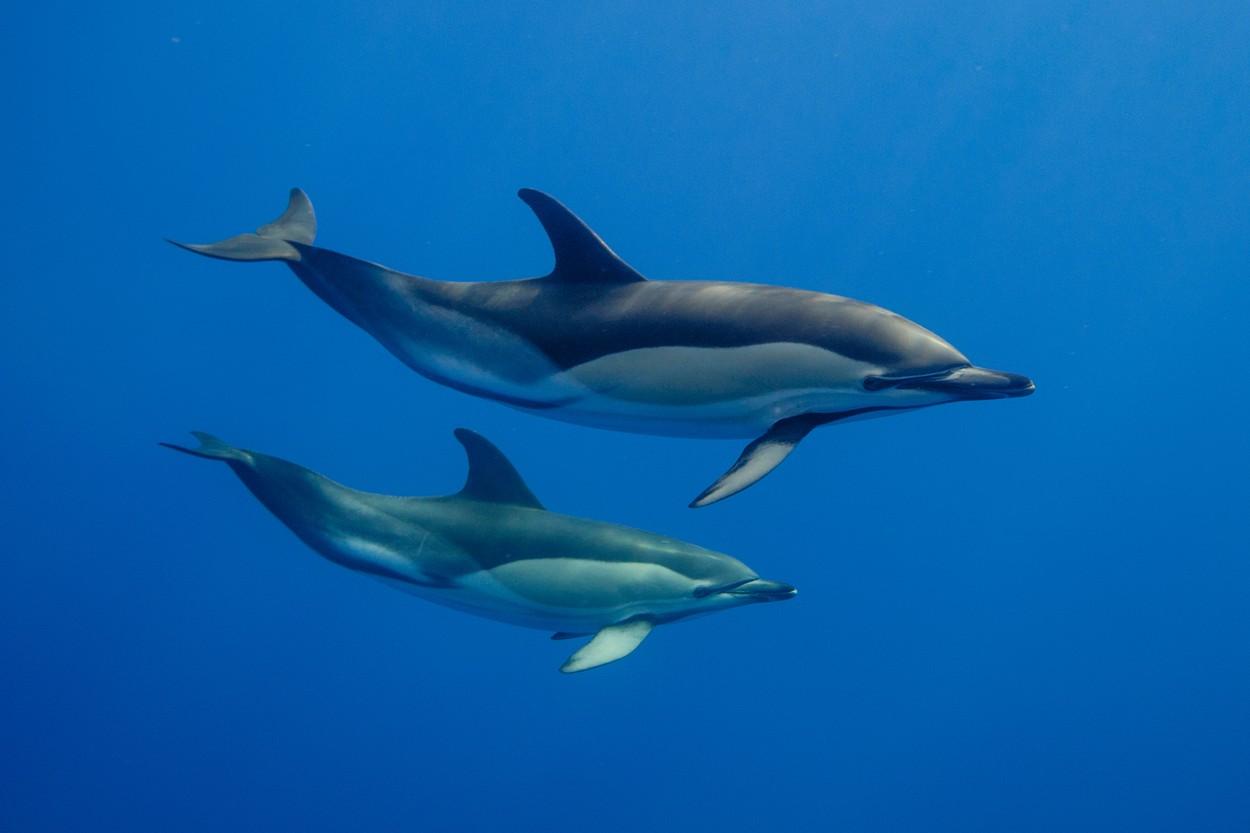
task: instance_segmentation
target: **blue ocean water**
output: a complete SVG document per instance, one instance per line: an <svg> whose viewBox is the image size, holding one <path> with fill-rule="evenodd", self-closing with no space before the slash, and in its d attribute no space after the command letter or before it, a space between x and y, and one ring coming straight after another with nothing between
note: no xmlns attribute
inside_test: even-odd
<svg viewBox="0 0 1250 833"><path fill-rule="evenodd" d="M10 9L3 36L6 85L5 271L0 339L4 578L0 583L0 830L450 830L1245 831L1250 829L1250 582L1246 432L1250 141L1250 12L1240 3L451 4L279 2L28 4ZM1027 400L967 404L818 431L767 481L728 502L692 513L684 505L736 457L741 443L630 436L548 422L434 385L410 372L274 265L221 264L174 250L160 238L216 239L275 216L293 184L313 196L323 245L419 274L461 280L543 274L551 263L547 240L513 191L537 186L563 199L644 275L773 281L875 301L936 330L978 363L1031 375L1039 392ZM800 589L799 598L661 628L628 660L577 676L556 673L570 643L424 604L317 558L260 507L226 471L157 448L195 428L304 463L359 488L419 495L455 490L464 472L454 427L470 426L499 443L550 508L656 530L727 552Z"/></svg>

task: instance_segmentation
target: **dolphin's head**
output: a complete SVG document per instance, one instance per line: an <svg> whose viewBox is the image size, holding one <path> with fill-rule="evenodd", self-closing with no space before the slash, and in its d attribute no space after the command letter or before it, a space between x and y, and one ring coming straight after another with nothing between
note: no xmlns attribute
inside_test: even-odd
<svg viewBox="0 0 1250 833"><path fill-rule="evenodd" d="M761 602L781 601L790 599L797 595L797 589L787 584L755 577L755 578L742 579L721 585L703 586L696 588L693 594L694 598L700 601L700 607L715 609L733 607Z"/></svg>
<svg viewBox="0 0 1250 833"><path fill-rule="evenodd" d="M842 317L834 322L847 328L842 344L848 355L856 359L849 400L850 410L906 409L956 401L1011 398L1030 395L1035 389L1031 380L1021 375L977 367L950 343L920 325L887 310L866 304L846 307L839 312Z"/></svg>

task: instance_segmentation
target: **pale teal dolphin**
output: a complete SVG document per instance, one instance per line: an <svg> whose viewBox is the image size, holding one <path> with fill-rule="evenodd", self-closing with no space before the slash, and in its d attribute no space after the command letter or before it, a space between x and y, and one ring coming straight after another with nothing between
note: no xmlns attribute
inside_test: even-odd
<svg viewBox="0 0 1250 833"><path fill-rule="evenodd" d="M486 282L449 282L409 275L312 245L316 232L315 214L305 193L295 189L285 214L257 231L210 244L177 244L207 256L236 261L284 260L309 288L417 372L450 387L553 419L632 432L678 436L755 438L726 473L690 504L701 507L738 493L772 471L810 431L822 425L905 412L948 402L1019 397L1033 392L1033 383L1021 375L979 368L938 335L886 309L838 296L777 286L734 282L648 280L627 265L593 231L554 198L528 188L519 192L548 232L555 254L555 268L543 278Z"/></svg>
<svg viewBox="0 0 1250 833"><path fill-rule="evenodd" d="M468 455L468 480L458 493L440 497L400 497L357 491L286 460L229 445L210 435L196 432L199 448L162 444L196 456L226 462L259 501L309 546L332 562L374 577L423 599L488 618L553 631L556 639L593 635L592 639L569 657L560 670L574 673L611 662L630 654L657 625L753 603L790 599L797 593L792 586L764 579L732 557L649 532L546 511L502 453L482 436L461 428L454 433Z"/></svg>

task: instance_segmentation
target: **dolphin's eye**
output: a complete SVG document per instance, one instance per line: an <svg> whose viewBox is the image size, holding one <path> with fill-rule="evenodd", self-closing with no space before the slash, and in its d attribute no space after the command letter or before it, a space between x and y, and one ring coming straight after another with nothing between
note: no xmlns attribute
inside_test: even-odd
<svg viewBox="0 0 1250 833"><path fill-rule="evenodd" d="M881 377L869 376L864 379L863 384L863 388L868 391L873 392L882 390L891 387L898 383L894 380L886 379Z"/></svg>

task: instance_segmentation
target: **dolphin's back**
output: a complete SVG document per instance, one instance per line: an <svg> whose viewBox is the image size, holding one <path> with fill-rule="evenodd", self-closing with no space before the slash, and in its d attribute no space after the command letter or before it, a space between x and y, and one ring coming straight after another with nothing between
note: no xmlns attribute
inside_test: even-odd
<svg viewBox="0 0 1250 833"><path fill-rule="evenodd" d="M713 281L642 281L623 284L575 283L539 278L515 281L472 283L441 283L437 292L459 311L513 331L537 347L559 367L571 368L614 353L661 347L733 348L782 342L814 346L860 362L897 368L902 362L923 369L949 366L963 358L939 336L881 307L834 295L770 285Z"/></svg>

